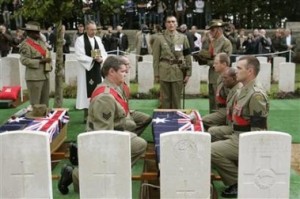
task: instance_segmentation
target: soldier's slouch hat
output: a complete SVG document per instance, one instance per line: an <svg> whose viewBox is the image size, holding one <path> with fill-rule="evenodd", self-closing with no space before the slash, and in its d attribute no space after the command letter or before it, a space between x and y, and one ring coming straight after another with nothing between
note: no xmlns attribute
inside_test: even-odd
<svg viewBox="0 0 300 199"><path fill-rule="evenodd" d="M213 19L212 22L211 20L209 24L206 28L206 30L208 30L214 27L223 27L229 24L225 22L224 22L220 19Z"/></svg>
<svg viewBox="0 0 300 199"><path fill-rule="evenodd" d="M40 25L39 23L34 21L31 21L25 24L25 28L22 28L23 30L30 31L40 32Z"/></svg>

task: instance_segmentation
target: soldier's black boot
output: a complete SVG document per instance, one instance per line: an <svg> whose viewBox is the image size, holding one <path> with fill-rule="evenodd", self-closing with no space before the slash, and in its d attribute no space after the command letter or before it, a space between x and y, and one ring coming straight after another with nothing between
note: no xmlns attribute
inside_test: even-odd
<svg viewBox="0 0 300 199"><path fill-rule="evenodd" d="M225 189L222 193L222 197L227 198L236 198L237 196L238 190L238 186L239 185L235 184L233 185L232 185Z"/></svg>
<svg viewBox="0 0 300 199"><path fill-rule="evenodd" d="M72 166L64 165L64 166L61 171L61 175L60 179L58 183L58 188L59 190L63 195L68 194L69 191L68 186L73 182L72 178L72 174L73 168Z"/></svg>

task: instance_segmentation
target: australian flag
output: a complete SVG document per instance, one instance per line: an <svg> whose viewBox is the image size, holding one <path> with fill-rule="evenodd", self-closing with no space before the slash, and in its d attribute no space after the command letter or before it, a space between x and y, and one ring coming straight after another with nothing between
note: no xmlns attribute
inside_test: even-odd
<svg viewBox="0 0 300 199"><path fill-rule="evenodd" d="M20 116L21 117L13 117L8 120L5 124L0 127L0 133L8 131L23 130L42 131L50 134L50 143L57 136L64 125L68 123L69 119L68 112L64 109L55 109L51 111L50 111L46 117L42 118L37 118L33 119L27 118L26 119L25 114Z"/></svg>
<svg viewBox="0 0 300 199"><path fill-rule="evenodd" d="M183 111L175 110L157 110L159 111L154 111L153 116L152 127L153 131L153 135L157 160L158 164L159 163L160 151L159 153L160 145L160 134L172 131L196 131L203 132L203 126L201 116L198 111L192 110Z"/></svg>

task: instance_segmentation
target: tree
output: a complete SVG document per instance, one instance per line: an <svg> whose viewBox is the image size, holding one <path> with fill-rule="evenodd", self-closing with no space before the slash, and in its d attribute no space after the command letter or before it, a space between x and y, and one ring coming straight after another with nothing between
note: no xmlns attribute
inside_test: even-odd
<svg viewBox="0 0 300 199"><path fill-rule="evenodd" d="M276 28L280 26L283 19L290 21L299 20L300 14L300 2L292 0L267 0L263 1L259 0L212 0L212 9L213 17L233 20L233 23L237 25L241 28Z"/></svg>
<svg viewBox="0 0 300 199"><path fill-rule="evenodd" d="M63 84L64 74L63 51L63 36L61 32L62 28L62 22L63 18L67 18L72 16L73 0L24 0L22 9L21 9L19 14L22 14L26 19L30 19L40 21L46 19L51 22L55 24L56 30L57 31L56 38L56 63L54 68L55 70L55 92L54 107L62 107L63 99Z"/></svg>

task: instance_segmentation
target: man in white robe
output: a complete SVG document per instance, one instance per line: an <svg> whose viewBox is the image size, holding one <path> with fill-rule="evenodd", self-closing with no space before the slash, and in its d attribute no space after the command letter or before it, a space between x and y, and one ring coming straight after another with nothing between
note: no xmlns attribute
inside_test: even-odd
<svg viewBox="0 0 300 199"><path fill-rule="evenodd" d="M96 36L96 32L97 30L95 22L91 21L86 24L86 33L77 38L75 44L75 52L77 59L79 62L79 68L77 68L77 88L76 109L84 109L85 114L84 119L85 120L90 101L90 96L96 86L100 83L102 78L100 72L101 63L104 61L107 56L107 54L103 45L100 37ZM91 51L96 49L100 49L100 55L94 56L92 55Z"/></svg>

